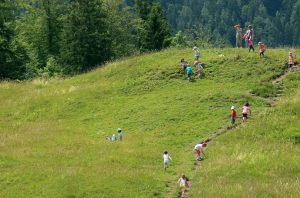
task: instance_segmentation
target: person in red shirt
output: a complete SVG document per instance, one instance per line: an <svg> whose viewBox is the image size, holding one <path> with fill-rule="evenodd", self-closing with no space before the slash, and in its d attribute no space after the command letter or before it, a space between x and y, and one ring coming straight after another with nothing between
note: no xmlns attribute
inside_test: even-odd
<svg viewBox="0 0 300 198"><path fill-rule="evenodd" d="M254 46L254 42L252 37L250 36L248 41L249 51L250 52L252 48L253 52L255 51Z"/></svg>
<svg viewBox="0 0 300 198"><path fill-rule="evenodd" d="M237 117L236 111L234 106L232 106L231 109L231 120L232 128L236 127L235 126L236 117Z"/></svg>

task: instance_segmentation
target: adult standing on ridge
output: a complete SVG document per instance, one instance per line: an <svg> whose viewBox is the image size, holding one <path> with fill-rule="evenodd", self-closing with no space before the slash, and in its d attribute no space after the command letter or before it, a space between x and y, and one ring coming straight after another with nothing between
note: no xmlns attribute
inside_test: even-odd
<svg viewBox="0 0 300 198"><path fill-rule="evenodd" d="M238 48L242 48L242 37L243 39L242 32L242 27L241 29L240 24L235 25L234 27L236 31L236 47Z"/></svg>
<svg viewBox="0 0 300 198"><path fill-rule="evenodd" d="M246 36L248 40L249 40L251 37L254 42L254 33L253 26L252 25L248 25L248 30L246 32Z"/></svg>

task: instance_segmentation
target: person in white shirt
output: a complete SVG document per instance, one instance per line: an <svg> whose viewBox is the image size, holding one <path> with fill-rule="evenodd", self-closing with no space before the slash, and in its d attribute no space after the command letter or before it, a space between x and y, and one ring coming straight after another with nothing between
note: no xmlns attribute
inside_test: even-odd
<svg viewBox="0 0 300 198"><path fill-rule="evenodd" d="M172 160L168 153L168 151L165 151L163 155L164 169L165 171L168 167L169 165L169 160Z"/></svg>
<svg viewBox="0 0 300 198"><path fill-rule="evenodd" d="M194 150L195 148L196 156L196 160L200 161L204 158L202 156L201 158L201 153L203 153L204 155L203 148L206 147L207 147L207 143L208 142L204 141L200 143L195 145Z"/></svg>
<svg viewBox="0 0 300 198"><path fill-rule="evenodd" d="M188 183L189 179L183 174L182 175L178 180L178 183L181 190L181 198L185 197L186 188L190 187L189 186Z"/></svg>

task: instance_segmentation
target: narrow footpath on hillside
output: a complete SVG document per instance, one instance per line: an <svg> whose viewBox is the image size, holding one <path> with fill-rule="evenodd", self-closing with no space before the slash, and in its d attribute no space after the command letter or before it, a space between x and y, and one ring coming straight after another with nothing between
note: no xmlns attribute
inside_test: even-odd
<svg viewBox="0 0 300 198"><path fill-rule="evenodd" d="M212 133L211 134L210 136L202 140L210 140L209 144L211 144L213 141L215 139L221 135L223 135L228 132L232 131L238 128L242 125L247 124L240 122L236 123L236 127L235 128L229 127L223 128L216 131ZM292 73L300 70L300 65L298 64L296 65L295 65L291 68L287 69L286 68L284 73L276 78L277 79L272 80L272 84L274 84L282 82L288 75ZM265 98L260 96L254 95L250 93L246 93L246 95L252 97L262 100L270 102L271 106L270 105L271 108L277 105L279 98L280 100L280 95L277 96L272 98ZM201 161L195 161L193 170L193 174L189 177L192 182L195 178L196 173L200 171L201 169ZM190 192L190 188L192 188L192 186L190 186L190 187L185 194L185 197L192 197L191 193ZM178 197L181 197L181 192L178 191ZM174 193L174 191L171 192ZM169 197L171 196L166 196Z"/></svg>

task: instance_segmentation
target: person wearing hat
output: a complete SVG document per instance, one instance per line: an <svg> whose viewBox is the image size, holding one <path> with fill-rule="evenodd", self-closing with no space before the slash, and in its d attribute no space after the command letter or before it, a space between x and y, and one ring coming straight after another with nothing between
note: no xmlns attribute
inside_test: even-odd
<svg viewBox="0 0 300 198"><path fill-rule="evenodd" d="M200 56L200 52L196 46L194 46L193 49L195 53L194 57L195 59L193 60L197 60L197 62Z"/></svg>
<svg viewBox="0 0 300 198"><path fill-rule="evenodd" d="M238 48L242 48L242 36L243 38L242 33L242 27L241 29L240 24L235 25L234 27L236 31L236 47Z"/></svg>
<svg viewBox="0 0 300 198"><path fill-rule="evenodd" d="M264 56L264 52L266 51L266 47L265 46L262 42L258 42L259 49L260 57L263 56Z"/></svg>
<svg viewBox="0 0 300 198"><path fill-rule="evenodd" d="M123 133L121 128L118 128L118 137L121 142L123 138Z"/></svg>
<svg viewBox="0 0 300 198"><path fill-rule="evenodd" d="M294 61L295 63L294 57L292 52L289 52L288 57L288 67L290 68L294 65Z"/></svg>
<svg viewBox="0 0 300 198"><path fill-rule="evenodd" d="M232 106L231 109L231 124L233 129L235 126L236 117L237 117L236 111L234 106Z"/></svg>

